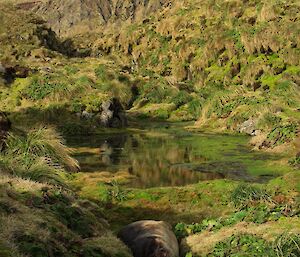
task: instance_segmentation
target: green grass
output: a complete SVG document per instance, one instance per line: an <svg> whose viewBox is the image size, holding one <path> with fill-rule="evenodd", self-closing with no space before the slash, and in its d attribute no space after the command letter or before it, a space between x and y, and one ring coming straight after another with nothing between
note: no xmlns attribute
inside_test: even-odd
<svg viewBox="0 0 300 257"><path fill-rule="evenodd" d="M31 84L22 91L22 96L28 99L35 101L45 99L46 97L58 95L63 95L62 98L64 98L69 95L70 90L68 86L66 84L60 83L53 83L49 82L49 78L46 77L41 80L37 79L34 79Z"/></svg>
<svg viewBox="0 0 300 257"><path fill-rule="evenodd" d="M296 138L298 126L297 124L290 124L288 125L275 127L272 131L268 134L267 139L271 145L278 145L282 144L286 142L289 142Z"/></svg>
<svg viewBox="0 0 300 257"><path fill-rule="evenodd" d="M234 236L230 237L230 238L223 242L218 243L215 247L212 253L207 256L234 256L238 257L255 256L272 256L276 256L274 249L270 246L268 242L256 236L250 235L244 234L246 235Z"/></svg>
<svg viewBox="0 0 300 257"><path fill-rule="evenodd" d="M234 256L239 257L254 256L279 257L288 256L286 257L298 256L300 253L300 246L299 248L300 240L300 235L294 234L285 234L278 236L273 244L271 244L265 240L254 235L248 234L243 234L236 236L232 236L223 242L218 243L215 247L212 253L207 256Z"/></svg>

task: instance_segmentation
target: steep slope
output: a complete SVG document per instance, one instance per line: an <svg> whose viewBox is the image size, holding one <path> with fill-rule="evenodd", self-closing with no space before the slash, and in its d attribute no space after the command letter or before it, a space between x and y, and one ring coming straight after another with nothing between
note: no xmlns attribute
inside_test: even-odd
<svg viewBox="0 0 300 257"><path fill-rule="evenodd" d="M162 7L168 0L129 0L125 1L117 0L109 1L111 0L73 0L69 1L57 0L52 0L37 5L34 9L36 12L46 19L53 30L57 32L61 36L70 36L87 32L91 30L102 29L105 24L110 23L117 23L119 24L125 21L130 22L139 20Z"/></svg>
<svg viewBox="0 0 300 257"><path fill-rule="evenodd" d="M130 65L136 76L141 75L149 81L139 89L140 95L139 100L153 104L162 103L175 103L176 107L163 115L174 120L184 118L189 119L196 119L200 117L198 125L223 130L243 131L246 124L253 124L248 134L264 132L269 140L264 145L278 144L295 137L300 118L299 108L300 76L300 53L299 49L300 41L300 5L298 1L270 1L266 2L257 0L247 1L232 0L228 1L201 1L187 0L183 2L176 1L172 7L165 8L154 17L150 17L142 23L126 24L121 28L104 32L93 45L93 51L94 55L122 56L121 61ZM285 140L281 138L284 133ZM135 105L139 106L138 100Z"/></svg>
<svg viewBox="0 0 300 257"><path fill-rule="evenodd" d="M0 61L9 62L17 61L20 64L27 62L37 54L36 50L40 48L39 55L50 56L54 57L55 53L50 54L51 51L56 51L57 53L61 53L67 55L71 55L76 52L70 40L63 41L59 39L53 30L47 26L45 21L38 16L24 8L24 6L14 5L9 2L5 3L0 3L0 20L1 24L0 33L0 39L1 43L0 52Z"/></svg>

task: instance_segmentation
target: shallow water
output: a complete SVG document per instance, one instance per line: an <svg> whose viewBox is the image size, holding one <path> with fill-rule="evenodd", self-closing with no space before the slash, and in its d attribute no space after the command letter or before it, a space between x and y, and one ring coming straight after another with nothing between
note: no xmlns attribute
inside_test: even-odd
<svg viewBox="0 0 300 257"><path fill-rule="evenodd" d="M69 146L75 148L75 157L80 163L83 172L99 172L103 171L114 172L124 171L136 177L131 181L131 186L144 188L162 186L177 186L195 183L201 180L209 180L225 178L248 181L263 182L290 170L287 166L279 166L276 161L280 160L283 156L252 151L248 145L249 137L243 136L238 136L214 134L196 133L186 131L181 126L159 123L154 125L141 127L139 129L116 133L113 129L111 133L106 133L85 137L68 138L67 142Z"/></svg>

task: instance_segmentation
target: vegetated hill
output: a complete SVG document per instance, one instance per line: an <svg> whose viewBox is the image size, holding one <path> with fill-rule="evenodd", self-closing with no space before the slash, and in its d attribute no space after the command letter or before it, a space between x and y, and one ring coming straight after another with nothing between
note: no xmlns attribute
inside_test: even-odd
<svg viewBox="0 0 300 257"><path fill-rule="evenodd" d="M33 8L36 12L46 19L51 28L61 36L70 36L85 33L91 30L101 29L105 24L109 23L111 24L116 23L119 25L124 22L138 21L162 7L169 0L129 0L125 1L121 0L73 0L67 1L61 0L49 1L39 3Z"/></svg>
<svg viewBox="0 0 300 257"><path fill-rule="evenodd" d="M163 108L164 116L174 120L183 117L187 119L200 118L197 125L203 126L207 125L215 128L237 130L246 121L255 120L253 130L265 132L272 143L278 144L282 141L279 134L283 133L287 137L295 137L300 118L299 106L300 64L300 1L263 1L257 0L245 1L235 0L227 1L187 0L185 1L175 1L171 7L165 8L154 16L149 17L141 23L125 24L122 28L104 32L93 45L93 51L95 55L121 56L124 63L131 64L134 74L148 77L149 83L144 84L140 89L139 99L143 101L147 98L148 103L175 103L176 107L173 111L166 113ZM268 134L271 130L275 134Z"/></svg>
<svg viewBox="0 0 300 257"><path fill-rule="evenodd" d="M70 55L76 52L74 49L70 40L60 40L52 29L48 27L43 19L23 7L25 6L14 5L9 2L5 3L0 3L0 20L1 24L0 33L0 39L1 43L0 52L0 61L5 62L13 62L17 61L19 64L23 63L27 63L36 57L43 54L45 55L50 54L49 57L53 57L59 53ZM48 53L52 50L52 54ZM39 49L39 53L36 51Z"/></svg>
<svg viewBox="0 0 300 257"><path fill-rule="evenodd" d="M78 59L69 59L52 50L60 50L64 47L42 47L48 54L35 54L30 64L36 67L40 65L47 66L51 72L38 72L26 79L17 81L10 86L15 95L9 94L12 98L4 96L6 104L10 98L10 112L17 105L19 109L27 105L49 106L49 102L72 113L82 110L97 113L105 97L118 97L127 109L131 108L131 113L143 117L151 117L170 120L198 120L197 126L213 130L245 131L251 134L259 135L255 144L260 147L272 147L293 141L297 136L300 118L299 87L300 79L299 50L300 5L298 1L266 1L256 0L246 1L232 0L228 1L186 0L187 1L157 2L130 2L133 7L128 9L123 5L114 1L114 8L104 8L104 2L91 1L75 2L70 6L63 2L51 1L39 4L36 11L44 13L50 25L56 9L65 10L69 6L70 11L64 11L61 23L73 27L79 34L71 38L71 46L78 45L94 58ZM5 26L1 35L6 39L4 46L10 48L9 37L18 38L25 23L29 30L35 27L22 16L29 15L27 10L18 8L18 25L12 28ZM17 46L7 52L16 57L15 49L27 46L39 50L44 40L32 45L30 37L19 40L13 40ZM86 26L84 21L96 16L91 10L98 11L99 28L82 34L79 26ZM14 12L10 12L12 16L3 16L7 25L14 17ZM38 96L30 95L36 87L43 92ZM57 19L53 19L53 27L56 31ZM77 14L81 19L71 21ZM88 91L82 90L81 86L88 87ZM28 62L27 58L19 58L24 62ZM118 5L123 11L116 11ZM115 15L123 12L129 15ZM17 96L18 101L11 101Z"/></svg>
<svg viewBox="0 0 300 257"><path fill-rule="evenodd" d="M126 246L119 241L113 234L106 221L100 205L81 199L67 186L66 181L67 172L79 168L78 163L70 155L69 149L65 146L61 137L54 129L42 127L25 132L17 131L11 132L5 139L1 138L1 143L5 140L5 147L0 150L0 251L0 257L9 257L14 256L21 257L26 256L39 257L54 256L77 257L105 256L109 257L116 256L132 256Z"/></svg>

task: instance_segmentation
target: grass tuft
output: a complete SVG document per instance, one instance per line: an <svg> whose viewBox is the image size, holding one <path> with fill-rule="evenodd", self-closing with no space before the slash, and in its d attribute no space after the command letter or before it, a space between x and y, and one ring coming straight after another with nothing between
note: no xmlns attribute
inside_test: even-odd
<svg viewBox="0 0 300 257"><path fill-rule="evenodd" d="M251 203L259 201L264 201L269 202L271 201L271 197L269 193L267 191L256 186L245 184L241 184L237 186L237 188L232 192L231 197L231 199L235 206L241 208L241 209L251 205Z"/></svg>

